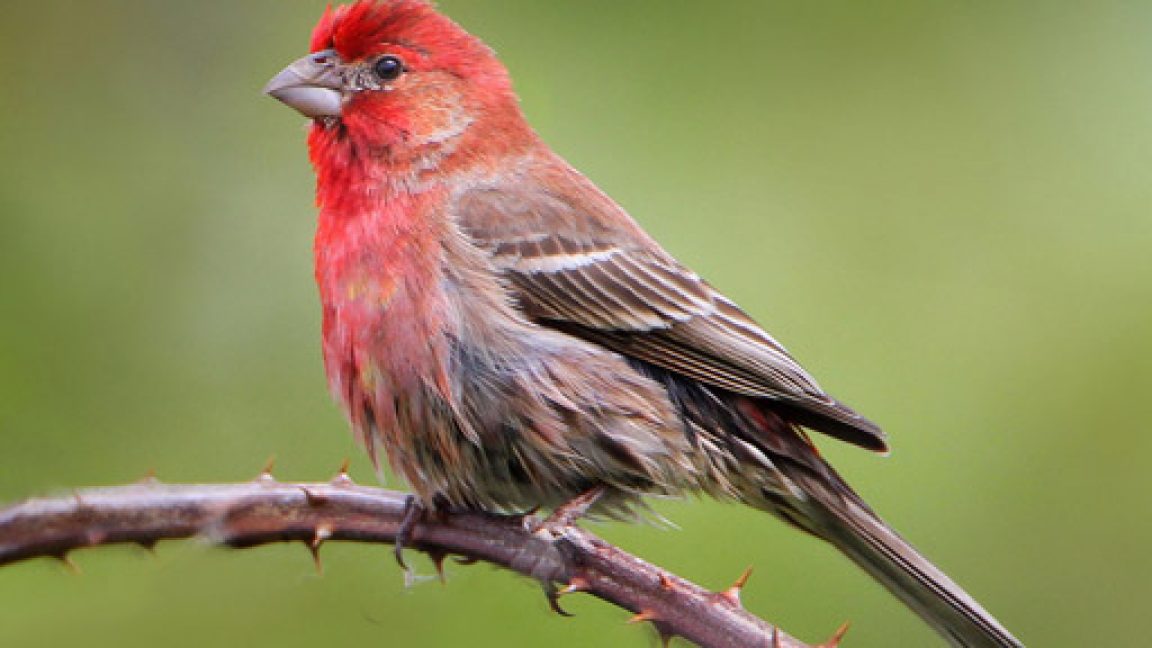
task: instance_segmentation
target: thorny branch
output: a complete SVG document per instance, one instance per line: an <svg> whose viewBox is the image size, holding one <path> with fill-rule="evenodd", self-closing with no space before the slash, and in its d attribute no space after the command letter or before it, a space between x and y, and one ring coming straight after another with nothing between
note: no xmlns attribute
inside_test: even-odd
<svg viewBox="0 0 1152 648"><path fill-rule="evenodd" d="M77 491L71 496L31 500L0 510L0 565L36 557L53 557L66 561L69 552L81 548L131 542L151 548L160 540L205 537L228 547L245 548L276 542L304 542L318 562L320 546L327 541L394 543L405 515L406 494L355 485L343 470L331 483L278 483L267 472L253 482L230 485L169 485L150 480L134 485ZM651 622L666 641L677 635L704 647L742 647L799 648L808 646L743 609L739 596L747 575L726 591L713 593L639 559L570 524L555 524L530 516L498 516L474 511L425 515L409 536L408 547L428 553L439 567L448 555L462 556L465 561L486 561L541 581L555 610L561 612L559 597L578 592L588 593L634 613L633 622ZM824 646L838 645L843 629Z"/></svg>

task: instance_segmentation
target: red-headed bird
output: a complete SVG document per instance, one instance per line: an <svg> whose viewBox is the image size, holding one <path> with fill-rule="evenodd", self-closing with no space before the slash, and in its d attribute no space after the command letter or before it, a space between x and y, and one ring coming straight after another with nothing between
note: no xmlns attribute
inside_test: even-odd
<svg viewBox="0 0 1152 648"><path fill-rule="evenodd" d="M810 428L877 452L887 448L880 428L825 393L787 351L737 306L660 247L622 208L545 145L524 120L506 70L487 46L421 0L363 0L326 12L312 34L311 54L291 64L268 84L268 93L314 120L307 143L318 180L319 225L315 243L315 271L323 306L323 351L330 387L374 461L381 448L423 505L505 511L557 506L593 489L604 491L598 512L623 518L643 497L699 491L766 510L839 548L957 646L1020 646L991 615L879 519L822 458L802 428Z"/></svg>

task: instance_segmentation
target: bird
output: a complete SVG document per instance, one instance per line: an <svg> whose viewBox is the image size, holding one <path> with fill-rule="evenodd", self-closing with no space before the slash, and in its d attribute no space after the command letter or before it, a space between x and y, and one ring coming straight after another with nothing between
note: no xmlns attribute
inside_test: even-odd
<svg viewBox="0 0 1152 648"><path fill-rule="evenodd" d="M624 209L551 149L527 123L508 72L493 50L424 0L362 0L326 9L312 33L309 52L274 77L264 91L311 120L306 143L316 178L315 276L322 306L322 350L329 386L359 441L378 465L382 458L411 487L416 507L510 512L560 506L597 491L593 514L634 520L649 497L701 493L765 510L800 530L830 543L882 584L953 646L1003 648L1023 645L980 604L887 525L822 457L808 431L818 432L871 451L886 452L887 439L880 427L824 391L786 349L739 306L661 247Z"/></svg>

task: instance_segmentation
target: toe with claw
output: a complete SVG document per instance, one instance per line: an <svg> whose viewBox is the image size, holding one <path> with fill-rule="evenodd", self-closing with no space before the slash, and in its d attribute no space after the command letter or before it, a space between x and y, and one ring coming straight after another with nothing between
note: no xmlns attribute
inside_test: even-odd
<svg viewBox="0 0 1152 648"><path fill-rule="evenodd" d="M410 494L405 501L403 516L395 537L394 554L397 562L406 573L411 571L404 558L404 550L411 542L416 527L425 513L425 508Z"/></svg>
<svg viewBox="0 0 1152 648"><path fill-rule="evenodd" d="M599 485L579 495L573 499L557 508L540 525L536 530L549 533L554 536L559 536L566 529L574 525L579 519L583 518L594 505L602 499L608 489L603 485Z"/></svg>

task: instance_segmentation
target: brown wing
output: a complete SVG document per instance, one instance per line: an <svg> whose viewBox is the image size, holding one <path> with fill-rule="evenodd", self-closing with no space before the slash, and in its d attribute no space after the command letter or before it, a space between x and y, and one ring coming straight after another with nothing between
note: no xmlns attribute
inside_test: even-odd
<svg viewBox="0 0 1152 648"><path fill-rule="evenodd" d="M877 426L827 395L785 349L733 303L661 249L619 207L582 177L552 168L553 173L521 178L508 191L497 185L480 186L459 198L455 212L462 230L490 253L495 266L506 273L525 312L533 319L650 364L731 392L770 400L797 422L870 449L885 450L884 435Z"/></svg>

